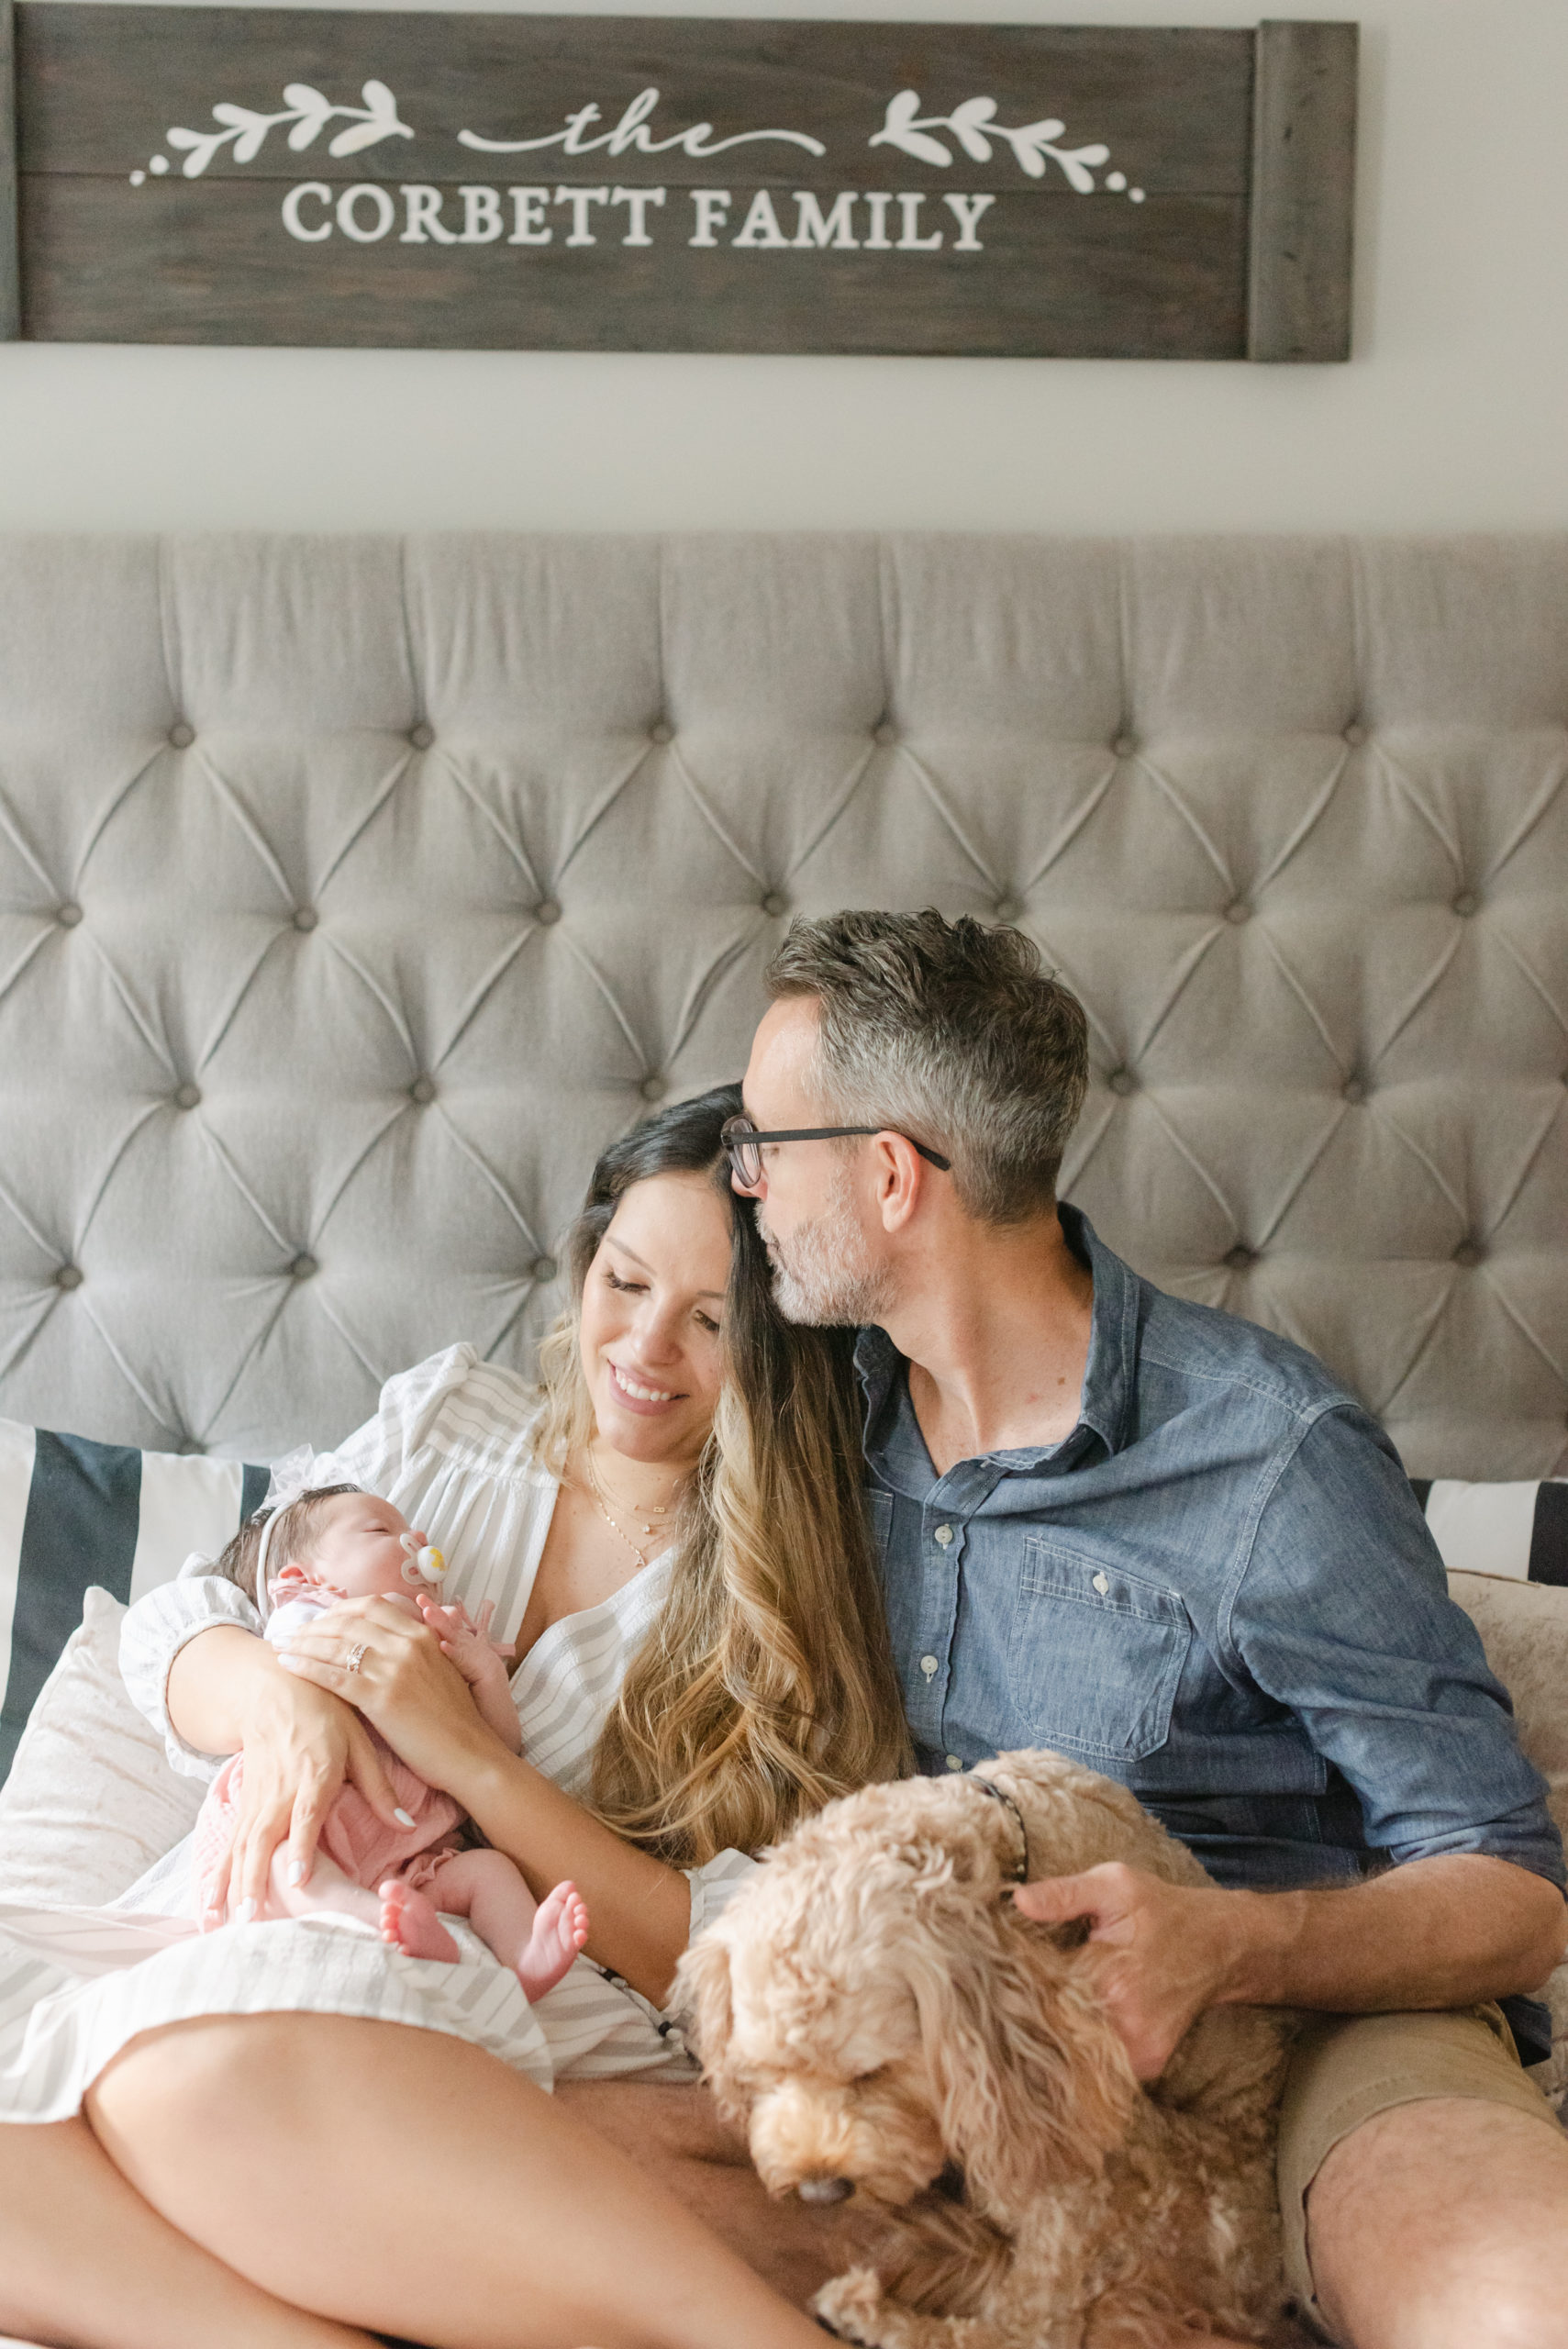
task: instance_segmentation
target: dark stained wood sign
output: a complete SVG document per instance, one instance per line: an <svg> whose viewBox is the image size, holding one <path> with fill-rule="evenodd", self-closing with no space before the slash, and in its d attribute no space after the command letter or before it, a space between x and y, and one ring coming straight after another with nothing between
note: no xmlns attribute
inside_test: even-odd
<svg viewBox="0 0 1568 2349"><path fill-rule="evenodd" d="M0 338L83 341L1340 360L1348 356L1357 40L1354 24L1267 22L1251 31L79 6L0 0Z"/></svg>

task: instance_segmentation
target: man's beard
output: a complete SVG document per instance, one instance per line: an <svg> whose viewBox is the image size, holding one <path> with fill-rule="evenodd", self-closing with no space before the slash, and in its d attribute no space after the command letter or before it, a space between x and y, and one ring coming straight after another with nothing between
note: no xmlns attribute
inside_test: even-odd
<svg viewBox="0 0 1568 2349"><path fill-rule="evenodd" d="M837 1169L826 1208L820 1216L802 1225L784 1242L768 1230L761 1205L757 1211L758 1227L773 1270L773 1300L785 1321L810 1326L862 1326L878 1322L893 1299L894 1283L889 1270L873 1265L853 1210L847 1168Z"/></svg>

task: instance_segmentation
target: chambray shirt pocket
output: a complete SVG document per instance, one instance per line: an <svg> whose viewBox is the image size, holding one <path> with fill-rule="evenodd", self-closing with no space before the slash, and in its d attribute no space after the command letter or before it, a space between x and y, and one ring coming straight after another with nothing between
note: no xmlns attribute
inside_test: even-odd
<svg viewBox="0 0 1568 2349"><path fill-rule="evenodd" d="M1014 1616L1009 1691L1019 1741L1099 1761L1127 1762L1152 1753L1168 1739L1174 1695L1194 1638L1190 1619L1179 1595L1092 1555L1032 1536L1025 1541Z"/></svg>

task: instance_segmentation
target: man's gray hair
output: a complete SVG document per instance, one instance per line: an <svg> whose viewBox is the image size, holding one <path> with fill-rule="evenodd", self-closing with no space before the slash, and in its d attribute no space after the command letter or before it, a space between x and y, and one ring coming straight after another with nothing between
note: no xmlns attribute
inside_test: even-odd
<svg viewBox="0 0 1568 2349"><path fill-rule="evenodd" d="M930 909L910 914L860 910L792 922L764 976L773 997L813 996L821 1011L816 1087L836 1121L898 1130L949 1157L960 1204L977 1219L1012 1225L1051 1209L1065 1145L1082 1108L1088 1075L1086 1019L1075 996L1044 969L1034 943L1015 928L990 928L967 916L952 922Z"/></svg>

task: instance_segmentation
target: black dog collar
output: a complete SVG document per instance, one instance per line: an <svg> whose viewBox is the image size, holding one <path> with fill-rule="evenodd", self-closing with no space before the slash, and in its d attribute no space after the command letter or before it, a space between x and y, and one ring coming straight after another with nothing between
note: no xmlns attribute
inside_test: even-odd
<svg viewBox="0 0 1568 2349"><path fill-rule="evenodd" d="M971 1772L968 1781L986 1796L1003 1805L1010 1814L1018 1832L1020 1851L1011 1871L1011 1881L1020 1885L1029 1881L1029 1849L1027 1827L1020 1809L1013 1796L991 1779Z"/></svg>

